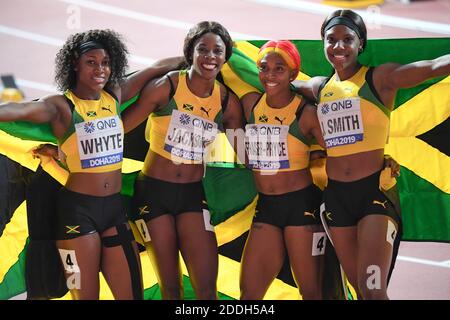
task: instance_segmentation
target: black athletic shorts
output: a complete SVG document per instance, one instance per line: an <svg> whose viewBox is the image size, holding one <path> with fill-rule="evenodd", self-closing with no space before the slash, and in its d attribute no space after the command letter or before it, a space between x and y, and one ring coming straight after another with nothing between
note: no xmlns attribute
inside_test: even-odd
<svg viewBox="0 0 450 320"><path fill-rule="evenodd" d="M301 226L321 224L319 213L319 208L322 201L322 192L318 187L313 184L300 190L278 195L268 195L260 193L258 199L256 207L255 215L253 219L253 223L257 222L270 224L278 227L282 229L288 226Z"/></svg>
<svg viewBox="0 0 450 320"><path fill-rule="evenodd" d="M395 197L387 197L388 193L380 188L380 182L381 171L377 172L360 180L349 182L342 182L328 179L328 184L324 191L324 198L327 222L330 227L336 227L355 226L363 218L368 215L376 214L389 216L398 224L400 221L400 214L398 210L398 203L393 199L398 197L396 185L389 189L389 194Z"/></svg>
<svg viewBox="0 0 450 320"><path fill-rule="evenodd" d="M103 197L86 195L78 193L62 188L59 192L58 197L57 222L57 239L61 240L72 239L87 234L95 232L101 233L110 228L127 222L125 210L120 193Z"/></svg>
<svg viewBox="0 0 450 320"><path fill-rule="evenodd" d="M134 194L132 202L133 220L143 219L147 222L150 220L165 214L170 214L174 216L188 212L194 212L203 213L203 209L208 209L202 182L201 181L190 183L174 183L152 178L140 173L135 182L134 189Z"/></svg>

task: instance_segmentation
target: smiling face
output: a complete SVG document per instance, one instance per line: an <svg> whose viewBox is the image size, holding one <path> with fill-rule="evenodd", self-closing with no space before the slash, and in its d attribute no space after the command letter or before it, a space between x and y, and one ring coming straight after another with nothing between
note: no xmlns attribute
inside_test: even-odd
<svg viewBox="0 0 450 320"><path fill-rule="evenodd" d="M83 87L85 91L91 91L98 92L103 89L108 81L111 74L110 59L108 53L103 49L92 49L81 55L76 65L76 73L77 79L76 86L80 91Z"/></svg>
<svg viewBox="0 0 450 320"><path fill-rule="evenodd" d="M278 54L274 52L269 52L262 58L259 64L259 79L265 90L268 95L275 94L280 92L284 92L287 88L288 91L290 87L290 82L295 79L295 71L290 68L287 64L285 60Z"/></svg>
<svg viewBox="0 0 450 320"><path fill-rule="evenodd" d="M193 65L194 71L202 77L206 79L215 79L217 75L220 71L222 67L225 62L226 56L226 48L225 44L219 35L212 33L207 33L200 37L193 48Z"/></svg>
<svg viewBox="0 0 450 320"><path fill-rule="evenodd" d="M324 47L325 55L327 59L337 72L347 70L357 69L358 65L357 59L359 50L362 50L362 43L356 33L348 27L343 25L337 25L327 30L324 36Z"/></svg>

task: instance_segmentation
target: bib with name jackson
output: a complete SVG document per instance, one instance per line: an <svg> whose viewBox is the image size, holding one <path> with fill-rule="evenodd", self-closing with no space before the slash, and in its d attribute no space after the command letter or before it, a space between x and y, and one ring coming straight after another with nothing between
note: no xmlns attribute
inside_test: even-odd
<svg viewBox="0 0 450 320"><path fill-rule="evenodd" d="M362 66L358 72L350 78L343 81L339 81L334 74L320 92L317 114L327 150L327 155L333 157L342 156L384 148L388 138L390 110L381 103L375 91L372 81L372 69Z"/></svg>
<svg viewBox="0 0 450 320"><path fill-rule="evenodd" d="M119 106L117 101L109 94L105 91L102 91L99 100L86 100L80 99L74 95L71 91L67 91L65 95L69 103L73 107L72 116L72 125L68 131L60 142L60 147L66 158L66 162L70 172L87 172L94 173L107 172L121 169L123 158L123 128L121 119L119 115Z"/></svg>
<svg viewBox="0 0 450 320"><path fill-rule="evenodd" d="M204 160L205 154L221 128L222 128L222 112L220 88L219 82L215 81L213 90L210 96L202 98L197 96L191 92L187 84L187 72L183 70L179 72L178 84L176 89L166 106L159 110L152 113L147 122L146 137L150 144L150 149L154 152L163 157L177 163L190 164L201 164ZM172 81L169 77L168 81Z"/></svg>
<svg viewBox="0 0 450 320"><path fill-rule="evenodd" d="M218 127L217 123L189 113L173 110L171 117L169 128L166 135L165 140L164 150L181 159L198 162L202 161L206 147L214 140L217 133Z"/></svg>
<svg viewBox="0 0 450 320"><path fill-rule="evenodd" d="M287 171L300 170L308 167L309 161L309 143L301 132L298 122L298 116L303 105L302 100L300 96L294 96L291 102L287 105L281 108L273 108L269 106L266 100L265 93L257 102L250 115L245 132L245 147L250 167L255 171Z"/></svg>

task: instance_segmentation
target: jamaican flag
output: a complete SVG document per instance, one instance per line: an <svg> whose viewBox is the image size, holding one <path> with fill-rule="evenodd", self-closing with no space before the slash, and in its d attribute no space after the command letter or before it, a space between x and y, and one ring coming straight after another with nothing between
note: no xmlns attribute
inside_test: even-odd
<svg viewBox="0 0 450 320"><path fill-rule="evenodd" d="M398 182L404 227L403 240L450 242L450 145L450 124L448 119L450 112L450 76L429 80L414 88L399 91L395 103L395 109L391 114L390 138L385 151L401 164L401 175ZM225 137L221 136L215 142L216 150L210 157L203 182L219 245L219 268L218 287L220 299L237 299L239 295L239 262L256 203L256 191L250 172L234 161L235 156ZM25 269L25 256L29 242L26 206L25 200L16 209L0 236L0 299L21 298L26 294ZM32 157L30 150L42 142L57 143L48 125L39 125L22 122L0 123L0 153L3 157L14 161L32 172L41 167L62 184L68 176L50 159L44 159L42 163ZM405 39L369 40L365 51L360 56L360 62L366 65L375 66L387 62L407 63L419 60L432 59L449 52L450 38L431 39ZM255 62L258 49L266 41L236 41L232 57L222 70L221 78L239 97L251 90L263 91L258 79ZM141 167L147 146L144 136L145 124L125 136L125 157L123 171L123 195L128 201L133 193L133 182ZM296 40L296 44L302 56L302 66L298 79L306 79L317 75L330 76L333 70L324 57L322 42L313 40ZM296 299L301 298L286 264L266 294L266 299ZM155 274L145 252L141 252L146 299L161 299ZM185 296L188 300L195 297L189 282L186 267L182 266L184 274ZM102 278L101 297L109 300L112 296ZM135 236L139 238L138 226L134 226ZM123 110L134 101L122 105Z"/></svg>

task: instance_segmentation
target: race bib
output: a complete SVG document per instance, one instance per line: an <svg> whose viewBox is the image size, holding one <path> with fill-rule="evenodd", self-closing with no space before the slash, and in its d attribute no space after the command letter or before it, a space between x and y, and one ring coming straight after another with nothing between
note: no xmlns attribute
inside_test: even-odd
<svg viewBox="0 0 450 320"><path fill-rule="evenodd" d="M249 160L249 164L252 169L265 170L272 170L285 169L290 167L289 164L287 139L289 127L284 125L256 124L248 124L246 127L246 139L245 144L246 150Z"/></svg>
<svg viewBox="0 0 450 320"><path fill-rule="evenodd" d="M363 140L363 133L364 131L359 98L348 98L329 102L320 103L318 107L318 115L322 132L325 142L327 148L343 145L352 144Z"/></svg>
<svg viewBox="0 0 450 320"><path fill-rule="evenodd" d="M194 161L202 161L204 152L208 144L212 142L217 134L218 127L217 123L208 120L198 116L174 110L172 113L170 124L165 139L165 144L164 148L166 151L179 158Z"/></svg>
<svg viewBox="0 0 450 320"><path fill-rule="evenodd" d="M77 142L81 163L81 167L84 169L114 164L122 161L123 153L123 133L121 121L118 116L111 117L78 123L75 124Z"/></svg>

